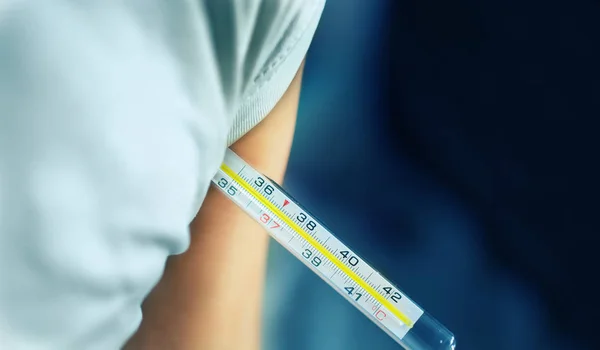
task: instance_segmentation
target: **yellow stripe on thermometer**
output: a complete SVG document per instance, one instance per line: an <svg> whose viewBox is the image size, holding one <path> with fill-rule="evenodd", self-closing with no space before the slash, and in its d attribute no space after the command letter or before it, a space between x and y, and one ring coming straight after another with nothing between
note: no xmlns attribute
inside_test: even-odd
<svg viewBox="0 0 600 350"><path fill-rule="evenodd" d="M227 149L225 160L213 180L214 185L243 210L265 228L274 239L300 260L371 320L406 349L415 350L443 350L455 348L454 336L449 331L355 253L338 239L311 214L275 183L251 167L232 151Z"/></svg>

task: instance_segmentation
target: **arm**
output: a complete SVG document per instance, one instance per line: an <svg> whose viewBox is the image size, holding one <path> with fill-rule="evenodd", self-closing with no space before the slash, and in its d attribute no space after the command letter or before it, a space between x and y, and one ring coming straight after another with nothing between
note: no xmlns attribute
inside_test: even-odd
<svg viewBox="0 0 600 350"><path fill-rule="evenodd" d="M191 246L186 253L173 257L168 261L163 278L146 300L143 306L144 319L140 328L127 345L126 349L190 349L249 350L260 349L260 329L263 291L269 238L262 228L218 191L211 187L201 209L191 225ZM263 121L233 145L232 149L256 169L280 183L283 179L292 141L301 83L302 66L287 91L277 105Z"/></svg>

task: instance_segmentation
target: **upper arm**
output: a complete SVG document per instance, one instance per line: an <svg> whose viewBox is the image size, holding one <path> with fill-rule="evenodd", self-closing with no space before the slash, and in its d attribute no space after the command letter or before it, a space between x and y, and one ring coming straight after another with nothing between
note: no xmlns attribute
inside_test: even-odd
<svg viewBox="0 0 600 350"><path fill-rule="evenodd" d="M283 178L292 143L298 107L304 63L298 70L292 82L280 100L267 117L249 132L231 146L231 149L251 165L274 180L280 182Z"/></svg>

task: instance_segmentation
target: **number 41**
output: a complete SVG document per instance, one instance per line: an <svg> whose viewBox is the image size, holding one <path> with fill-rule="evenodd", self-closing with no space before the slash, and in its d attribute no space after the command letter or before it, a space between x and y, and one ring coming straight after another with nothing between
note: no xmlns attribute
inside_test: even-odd
<svg viewBox="0 0 600 350"><path fill-rule="evenodd" d="M344 288L348 293L349 295L353 295L354 287L346 287ZM355 297L355 301L357 301L361 298L362 294L360 293L354 293Z"/></svg>

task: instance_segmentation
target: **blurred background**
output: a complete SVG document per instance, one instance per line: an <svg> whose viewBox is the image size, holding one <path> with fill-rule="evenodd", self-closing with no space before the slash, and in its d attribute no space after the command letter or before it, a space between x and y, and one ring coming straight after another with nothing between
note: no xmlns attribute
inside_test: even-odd
<svg viewBox="0 0 600 350"><path fill-rule="evenodd" d="M457 335L458 350L598 349L596 337L600 293L596 257L599 245L599 187L597 119L600 114L600 4L596 1L486 0L329 0L307 60L297 132L284 187L344 240ZM265 309L265 350L326 349L398 349L398 345L284 249L272 243Z"/></svg>

